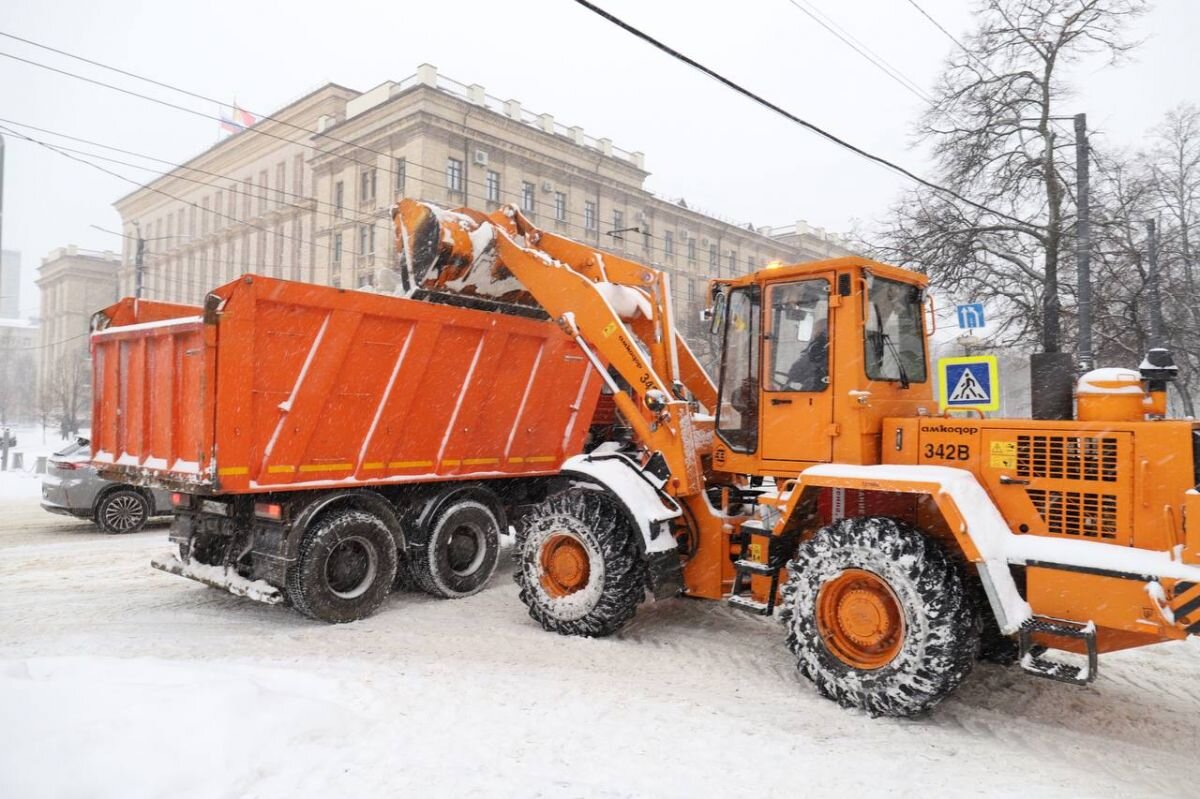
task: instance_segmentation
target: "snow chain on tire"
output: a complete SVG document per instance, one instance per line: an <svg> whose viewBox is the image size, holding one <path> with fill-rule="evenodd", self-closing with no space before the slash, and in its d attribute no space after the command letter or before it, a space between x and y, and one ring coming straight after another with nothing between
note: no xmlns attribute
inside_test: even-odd
<svg viewBox="0 0 1200 799"><path fill-rule="evenodd" d="M514 578L520 588L520 598L528 607L530 616L541 624L544 629L566 635L597 637L613 634L632 618L645 595L646 576L645 565L638 551L635 536L639 534L633 529L612 498L602 491L575 487L550 497L523 518L518 528L514 556L516 566ZM579 582L565 588L554 583L545 566L548 548L565 547L582 568L574 570Z"/></svg>
<svg viewBox="0 0 1200 799"><path fill-rule="evenodd" d="M940 544L909 525L891 518L869 517L843 520L824 528L800 546L794 561L788 565L790 577L784 589L782 620L788 627L788 646L796 656L799 671L814 683L821 694L845 707L860 707L873 716L907 716L929 710L955 689L973 667L979 648L979 633L974 604L950 558ZM896 643L896 654L887 662L875 668L857 668L833 652L823 636L817 616L820 592L849 571L881 579L900 607L903 633Z"/></svg>
<svg viewBox="0 0 1200 799"><path fill-rule="evenodd" d="M362 510L334 510L319 518L304 534L297 560L289 566L285 582L287 599L300 613L315 619L332 623L350 622L367 617L377 610L389 593L395 579L398 557L395 541L387 526L379 517Z"/></svg>

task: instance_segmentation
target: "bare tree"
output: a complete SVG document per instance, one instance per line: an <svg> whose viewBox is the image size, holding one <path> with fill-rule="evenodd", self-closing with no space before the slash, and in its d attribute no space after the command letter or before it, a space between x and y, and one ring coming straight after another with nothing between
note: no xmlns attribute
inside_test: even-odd
<svg viewBox="0 0 1200 799"><path fill-rule="evenodd" d="M86 346L71 348L65 351L53 365L49 387L53 401L54 410L58 417L60 426L60 435L64 439L79 432L83 414L90 400L90 369Z"/></svg>
<svg viewBox="0 0 1200 799"><path fill-rule="evenodd" d="M956 51L949 59L934 92L936 104L922 117L918 140L931 147L940 182L997 212L989 213L928 189L913 190L899 201L885 227L882 246L876 249L882 257L925 271L951 296L990 301L1004 316L997 339L1004 344L1030 343L1039 338L1045 352L1059 352L1062 345L1060 262L1071 243L1073 161L1071 137L1056 124L1070 90L1063 72L1083 58L1102 57L1113 63L1135 46L1123 33L1130 20L1145 10L1145 0L980 0L974 13L979 25L966 42L966 52Z"/></svg>

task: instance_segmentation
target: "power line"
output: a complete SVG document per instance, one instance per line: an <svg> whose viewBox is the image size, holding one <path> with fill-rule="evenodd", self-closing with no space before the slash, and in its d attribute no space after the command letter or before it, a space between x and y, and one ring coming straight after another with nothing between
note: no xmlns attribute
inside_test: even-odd
<svg viewBox="0 0 1200 799"><path fill-rule="evenodd" d="M138 187L152 191L189 206L255 229L268 234L316 247L331 250L329 246L311 242L251 223L212 209L204 208L197 203L188 201L155 187L142 184L135 180L77 156L73 155L54 145L39 140L0 124L0 130L6 131L12 135L38 145L72 160L89 166L97 170ZM345 252L355 255L362 255L348 248Z"/></svg>
<svg viewBox="0 0 1200 799"><path fill-rule="evenodd" d="M827 15L805 0L787 0L791 5L805 14L901 86L927 104L936 105L935 101L914 82L867 46L842 28Z"/></svg>
<svg viewBox="0 0 1200 799"><path fill-rule="evenodd" d="M1 36L182 94L219 105L224 105L219 100L178 86L12 34L0 30ZM0 52L4 56L44 69L192 114L219 121L221 118L140 93L28 59ZM315 131L279 117L249 111L261 121L271 121L303 133L307 137L319 137L360 150L390 159L397 158L396 153L377 150L333 135L323 131ZM262 135L311 148L315 152L345 159L361 167L378 170L378 164L367 163L320 148L302 140L290 139L260 129L256 126L243 131L251 134ZM441 170L412 161L415 167L441 175ZM412 177L413 179L431 186L443 186L441 182ZM503 190L502 194L515 200L522 199L516 192ZM547 208L554 208L550 202L535 200L535 204ZM395 179L398 174L384 167L383 172ZM482 182L466 180L467 185L486 186ZM567 209L567 215L581 217L582 213ZM597 232L581 226L585 233Z"/></svg>
<svg viewBox="0 0 1200 799"><path fill-rule="evenodd" d="M974 208L1024 227L1033 227L1030 223L972 200L954 190L923 178L889 160L858 147L813 123L799 117L673 48L586 0L573 0L578 4L665 53L712 78L730 89L849 151L861 157L890 169L921 185L958 200Z"/></svg>
<svg viewBox="0 0 1200 799"><path fill-rule="evenodd" d="M914 8L966 54L994 76L999 77L989 65L972 52L956 37L952 34L936 19L914 0L906 0Z"/></svg>

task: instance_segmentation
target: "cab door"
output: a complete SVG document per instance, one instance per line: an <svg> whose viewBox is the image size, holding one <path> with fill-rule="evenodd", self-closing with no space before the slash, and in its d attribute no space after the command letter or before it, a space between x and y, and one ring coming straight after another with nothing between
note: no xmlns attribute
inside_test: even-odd
<svg viewBox="0 0 1200 799"><path fill-rule="evenodd" d="M832 456L832 439L828 433L833 419L833 391L830 361L832 330L829 317L831 277L819 277L769 284L766 289L764 308L763 364L761 414L761 456L764 460L828 462Z"/></svg>

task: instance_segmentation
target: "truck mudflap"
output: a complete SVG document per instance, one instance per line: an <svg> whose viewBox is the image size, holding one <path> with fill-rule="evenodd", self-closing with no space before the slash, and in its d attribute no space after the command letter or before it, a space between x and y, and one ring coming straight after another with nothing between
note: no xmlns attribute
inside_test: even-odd
<svg viewBox="0 0 1200 799"><path fill-rule="evenodd" d="M251 580L226 567L203 564L193 561L185 564L175 552L167 552L153 557L151 561L152 567L161 571L188 578L212 587L225 590L237 596L272 605L284 603L284 596L279 589L262 580Z"/></svg>

